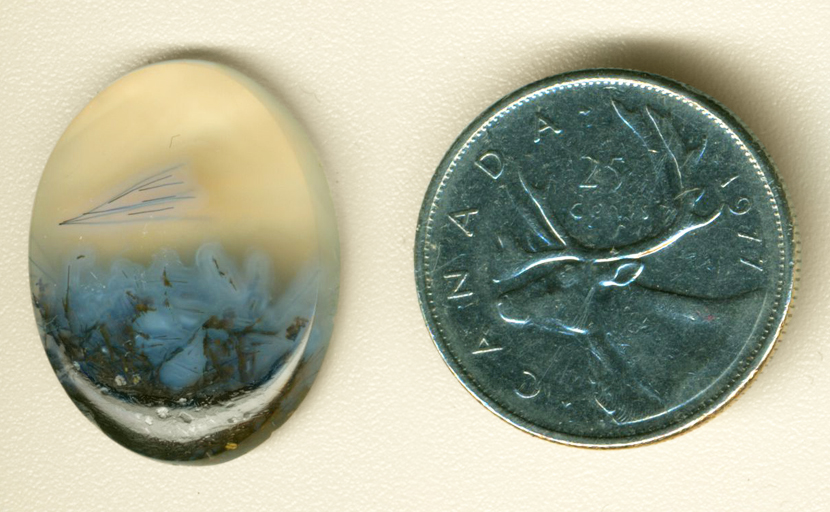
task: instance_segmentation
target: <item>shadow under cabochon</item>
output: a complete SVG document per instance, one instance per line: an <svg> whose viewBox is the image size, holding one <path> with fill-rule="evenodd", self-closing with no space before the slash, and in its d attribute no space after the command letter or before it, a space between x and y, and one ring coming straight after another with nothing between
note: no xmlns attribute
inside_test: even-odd
<svg viewBox="0 0 830 512"><path fill-rule="evenodd" d="M38 188L31 224L30 271L34 310L46 353L61 383L80 410L113 439L137 453L165 460L227 459L259 444L294 411L315 379L331 334L339 279L336 228L324 177L310 144L292 117L267 91L233 69L202 61L169 61L141 68L116 81L92 100L71 123L53 150Z"/></svg>

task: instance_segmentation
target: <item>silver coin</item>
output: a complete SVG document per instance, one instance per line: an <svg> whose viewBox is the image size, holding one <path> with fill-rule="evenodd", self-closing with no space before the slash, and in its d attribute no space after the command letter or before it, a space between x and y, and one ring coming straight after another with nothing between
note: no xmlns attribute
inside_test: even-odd
<svg viewBox="0 0 830 512"><path fill-rule="evenodd" d="M441 163L426 194L419 221L415 251L417 288L426 323L441 355L462 384L489 409L518 428L553 441L582 446L607 447L641 444L676 434L712 415L743 389L771 353L788 313L792 295L795 245L791 215L776 171L760 144L734 115L710 98L682 84L656 75L620 70L588 70L556 76L527 86L494 104L461 134Z"/></svg>

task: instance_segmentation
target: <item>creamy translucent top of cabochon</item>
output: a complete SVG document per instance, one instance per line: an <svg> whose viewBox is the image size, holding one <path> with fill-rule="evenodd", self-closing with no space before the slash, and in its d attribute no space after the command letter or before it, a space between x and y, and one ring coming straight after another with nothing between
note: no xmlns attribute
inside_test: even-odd
<svg viewBox="0 0 830 512"><path fill-rule="evenodd" d="M309 157L293 122L261 87L226 67L200 62L178 61L144 67L122 78L100 93L73 121L59 141L44 171L33 214L30 249L33 295L44 335L53 338L78 370L95 383L141 400L215 399L256 384L272 374L292 352L313 318L317 296L320 240L317 222L327 222L303 169Z"/></svg>
<svg viewBox="0 0 830 512"><path fill-rule="evenodd" d="M277 118L278 110L256 84L224 67L188 61L147 66L120 79L94 98L69 126L51 155L38 190L31 228L31 257L46 271L62 268L64 259L79 248L94 247L99 263L125 258L137 263L148 263L159 247L173 248L190 264L197 249L206 242L220 242L227 253L240 259L253 250L265 251L284 278L293 275L316 252L315 217L305 178L285 128L292 125ZM136 200L164 197L167 189L184 199L157 204L156 212L77 218L111 201L132 186L164 177L164 171L172 168L173 176L166 181L169 187L147 190ZM76 218L76 224L61 224Z"/></svg>

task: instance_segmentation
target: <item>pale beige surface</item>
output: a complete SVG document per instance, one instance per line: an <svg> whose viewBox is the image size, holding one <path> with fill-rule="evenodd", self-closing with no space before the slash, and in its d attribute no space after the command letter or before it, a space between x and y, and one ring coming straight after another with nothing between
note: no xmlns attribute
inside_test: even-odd
<svg viewBox="0 0 830 512"><path fill-rule="evenodd" d="M269 0L244 6L153 1L113 5L53 1L36 5L6 0L0 3L0 151L4 165L0 201L3 217L0 393L3 456L0 460L0 510L491 510L830 510L830 308L825 265L829 253L830 133L830 6L825 2L767 2L683 1L510 4L480 0L447 3L355 2L350 5L284 5ZM526 83L557 72L593 66L622 66L665 74L707 91L735 111L767 145L790 189L802 232L803 266L799 303L784 342L755 384L718 418L685 435L656 445L621 451L591 451L555 445L523 434L486 411L455 381L429 340L417 304L412 273L414 229L423 193L439 159L465 125L496 99ZM178 467L141 458L107 439L75 409L55 378L39 343L28 297L27 268L28 223L36 186L49 154L68 123L93 96L115 78L147 62L176 57L212 58L240 69L279 94L304 123L319 148L338 211L343 265L341 307L332 345L318 381L294 417L253 453L213 467Z"/></svg>
<svg viewBox="0 0 830 512"><path fill-rule="evenodd" d="M143 67L111 83L77 115L57 143L44 170L32 214L32 260L49 275L57 275L80 248L93 248L97 263L107 266L119 257L147 265L160 246L175 249L186 261L202 244L221 242L225 251L242 261L251 251L262 251L270 257L283 282L289 282L316 250L314 212L304 174L285 132L293 123L280 120L279 109L265 93L257 97L260 87L225 67L185 60ZM165 188L157 197L175 193L193 198L176 204L175 213L158 212L164 222L144 221L111 223L67 225L61 223L98 207L139 182L176 165L174 181L181 183L175 188ZM125 201L141 201L134 194Z"/></svg>

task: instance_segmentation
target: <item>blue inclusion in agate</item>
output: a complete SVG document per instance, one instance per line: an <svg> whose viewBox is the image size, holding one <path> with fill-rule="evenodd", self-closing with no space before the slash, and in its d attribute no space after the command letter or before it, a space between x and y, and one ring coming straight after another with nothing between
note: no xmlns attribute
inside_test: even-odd
<svg viewBox="0 0 830 512"><path fill-rule="evenodd" d="M278 283L267 256L253 253L238 267L219 244L205 244L197 251L192 265L184 264L176 252L168 249L158 250L148 267L124 260L116 261L107 269L96 263L94 253L75 254L67 262L65 274L54 281L43 275L35 279L34 297L44 335L50 336L75 367L93 383L133 402L152 404L181 402L215 403L257 385L277 372L296 347L314 315L319 273L316 265L309 265L290 282ZM278 297L272 296L275 289L282 290Z"/></svg>

